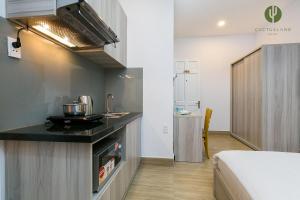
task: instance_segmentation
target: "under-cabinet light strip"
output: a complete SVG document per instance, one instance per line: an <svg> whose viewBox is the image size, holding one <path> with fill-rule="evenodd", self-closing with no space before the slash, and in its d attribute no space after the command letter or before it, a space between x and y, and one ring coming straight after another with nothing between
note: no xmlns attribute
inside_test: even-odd
<svg viewBox="0 0 300 200"><path fill-rule="evenodd" d="M67 37L63 38L55 34L48 30L49 28L48 26L42 25L34 25L33 28L50 37L59 42L68 46L69 47L77 47L72 43L71 43Z"/></svg>

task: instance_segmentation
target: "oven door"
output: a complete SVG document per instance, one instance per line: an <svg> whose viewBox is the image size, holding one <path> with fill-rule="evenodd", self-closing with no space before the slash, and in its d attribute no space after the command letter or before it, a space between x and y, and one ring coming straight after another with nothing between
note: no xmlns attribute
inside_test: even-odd
<svg viewBox="0 0 300 200"><path fill-rule="evenodd" d="M111 176L118 167L122 159L122 145L119 141L115 141L110 143L103 148L100 148L94 153L93 158L93 190L94 192L98 192Z"/></svg>

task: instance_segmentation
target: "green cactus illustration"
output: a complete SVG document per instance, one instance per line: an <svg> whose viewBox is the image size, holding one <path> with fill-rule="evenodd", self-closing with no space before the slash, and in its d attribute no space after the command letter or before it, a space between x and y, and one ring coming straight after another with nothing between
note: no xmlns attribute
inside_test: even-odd
<svg viewBox="0 0 300 200"><path fill-rule="evenodd" d="M275 5L268 7L265 12L265 17L270 23L274 23L278 22L281 18L282 17L282 13L281 9L277 6L273 6Z"/></svg>
<svg viewBox="0 0 300 200"><path fill-rule="evenodd" d="M272 23L276 22L275 21L275 16L277 16L278 10L277 8L279 7L273 6L272 5L272 9L269 9L269 16L272 20Z"/></svg>

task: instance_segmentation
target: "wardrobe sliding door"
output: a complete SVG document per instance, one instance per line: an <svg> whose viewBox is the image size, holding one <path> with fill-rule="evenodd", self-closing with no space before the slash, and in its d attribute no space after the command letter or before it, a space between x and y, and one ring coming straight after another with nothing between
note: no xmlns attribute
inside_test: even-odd
<svg viewBox="0 0 300 200"><path fill-rule="evenodd" d="M246 131L245 126L246 128L245 101L246 91L245 89L246 85L245 81L246 71L244 64L244 60L241 60L233 65L232 68L232 133L242 139L246 139Z"/></svg>
<svg viewBox="0 0 300 200"><path fill-rule="evenodd" d="M262 73L261 54L261 50L258 50L232 66L232 133L258 149L262 148L262 130L261 126L262 112Z"/></svg>
<svg viewBox="0 0 300 200"><path fill-rule="evenodd" d="M300 98L300 44L285 44L283 45L270 45L263 47L264 66L263 99L263 115L264 133L263 142L264 150L268 150L290 152L300 152Z"/></svg>

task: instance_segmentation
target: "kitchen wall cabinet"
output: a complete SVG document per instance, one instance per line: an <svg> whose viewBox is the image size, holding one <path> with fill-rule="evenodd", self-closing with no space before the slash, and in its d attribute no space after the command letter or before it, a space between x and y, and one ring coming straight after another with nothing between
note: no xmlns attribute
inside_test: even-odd
<svg viewBox="0 0 300 200"><path fill-rule="evenodd" d="M234 136L256 149L263 150L281 151L290 152L300 152L300 135L299 137L300 128L299 124L300 116L300 44L281 44L279 45L266 45L248 55L232 65L232 124L231 128L233 137Z"/></svg>
<svg viewBox="0 0 300 200"><path fill-rule="evenodd" d="M125 66L127 66L127 17L124 10L123 9L118 1L119 0L110 0L115 3L112 3L113 11L110 13L114 16L112 16L110 22L111 28L118 36L118 40L119 38L120 42L113 44L111 44L104 46L104 51L110 56L116 60L120 63Z"/></svg>
<svg viewBox="0 0 300 200"><path fill-rule="evenodd" d="M90 56L91 59L96 59L98 54L98 61L102 60L104 67L118 67L120 63L120 65L127 66L127 17L122 7L118 0L86 0L96 11L99 16L115 33L120 41L114 44L105 45L103 51L98 53L94 55L92 53ZM104 53L101 57L99 54L100 53ZM116 63L112 61L116 60L118 63ZM83 51L82 54L86 54ZM106 57L106 55L110 57Z"/></svg>
<svg viewBox="0 0 300 200"><path fill-rule="evenodd" d="M118 2L118 0L86 0L87 3L92 6L97 13L100 18L110 27L115 31L113 26L115 19L115 15L112 14L116 11L115 9L116 5Z"/></svg>

